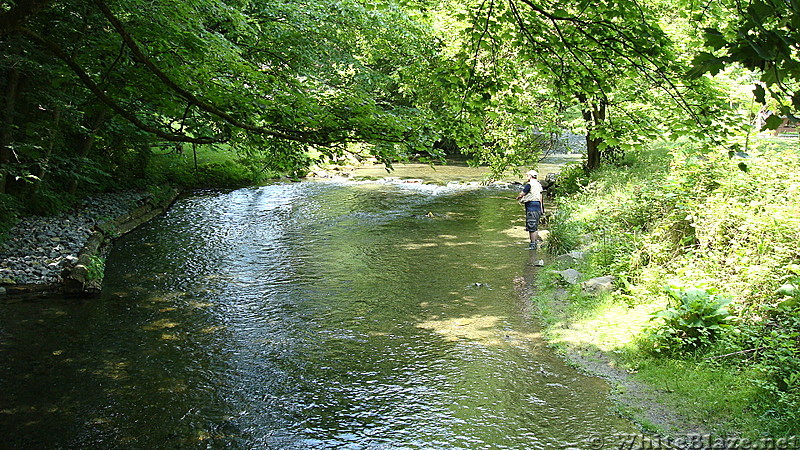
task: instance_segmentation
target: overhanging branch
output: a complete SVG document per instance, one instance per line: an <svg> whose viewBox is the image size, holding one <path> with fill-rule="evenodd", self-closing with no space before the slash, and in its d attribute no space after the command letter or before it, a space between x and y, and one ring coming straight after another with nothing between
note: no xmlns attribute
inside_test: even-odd
<svg viewBox="0 0 800 450"><path fill-rule="evenodd" d="M130 49L136 59L140 62L168 88L187 101L204 111L218 117L234 127L260 134L267 135L283 139L317 145L330 145L333 141L318 136L318 132L286 132L242 122L234 117L229 113L199 98L176 83L148 58L121 22L102 0L94 0L94 2L124 41L125 45Z"/></svg>
<svg viewBox="0 0 800 450"><path fill-rule="evenodd" d="M206 144L224 142L225 138L217 137L195 137L182 134L170 133L155 127L144 122L115 101L95 83L91 76L65 51L55 43L26 28L20 28L20 32L24 35L43 45L70 68L90 91L102 102L122 117L138 128L168 141L175 142L184 142L200 144Z"/></svg>

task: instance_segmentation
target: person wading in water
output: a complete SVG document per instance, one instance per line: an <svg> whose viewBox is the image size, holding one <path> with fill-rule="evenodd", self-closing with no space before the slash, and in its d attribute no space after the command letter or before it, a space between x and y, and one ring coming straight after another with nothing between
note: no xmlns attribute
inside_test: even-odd
<svg viewBox="0 0 800 450"><path fill-rule="evenodd" d="M529 248L536 250L542 241L538 232L539 221L544 212L542 197L543 188L538 179L538 174L535 170L531 170L525 173L529 181L523 187L522 191L517 197L517 201L525 206L525 215L526 231L529 231L530 241Z"/></svg>

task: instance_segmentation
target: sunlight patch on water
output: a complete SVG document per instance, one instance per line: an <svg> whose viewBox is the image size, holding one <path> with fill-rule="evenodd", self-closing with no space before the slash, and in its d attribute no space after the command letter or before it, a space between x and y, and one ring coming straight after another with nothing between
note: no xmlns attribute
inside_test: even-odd
<svg viewBox="0 0 800 450"><path fill-rule="evenodd" d="M404 250L418 250L428 248L434 248L440 245L439 243L431 242L423 242L421 243L410 243L399 245L397 247Z"/></svg>
<svg viewBox="0 0 800 450"><path fill-rule="evenodd" d="M525 241L529 240L529 234L524 228L524 224L523 220L524 216L524 211L521 210L519 217L520 217L519 222L514 224L516 226L513 226L500 230L500 233L514 240L521 240Z"/></svg>
<svg viewBox="0 0 800 450"><path fill-rule="evenodd" d="M631 426L609 412L605 384L576 373L547 351L512 285L529 263L529 251L504 230L522 228L520 208L500 188L314 183L282 183L227 192L201 193L180 200L164 215L118 241L107 261L106 294L90 302L65 301L50 309L36 305L0 305L0 336L5 364L0 364L0 385L7 397L11 434L19 447L125 447L304 448L565 448L595 432L629 431ZM59 408L42 420L47 407Z"/></svg>
<svg viewBox="0 0 800 450"><path fill-rule="evenodd" d="M430 330L442 336L448 341L459 341L464 339L478 343L482 345L496 347L506 347L510 345L516 345L522 342L529 342L541 338L541 333L523 332L505 327L506 319L500 316L484 315L474 315L472 316L451 318L425 321L416 325L420 328Z"/></svg>

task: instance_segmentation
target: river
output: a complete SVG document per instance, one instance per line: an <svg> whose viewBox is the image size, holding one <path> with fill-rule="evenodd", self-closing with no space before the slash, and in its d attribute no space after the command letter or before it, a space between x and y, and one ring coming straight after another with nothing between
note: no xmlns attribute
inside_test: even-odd
<svg viewBox="0 0 800 450"><path fill-rule="evenodd" d="M282 182L254 188L197 193L181 198L167 213L118 240L108 258L103 296L88 300L53 299L0 305L0 427L6 446L32 448L448 448L590 448L593 437L636 432L636 427L614 414L605 382L568 368L544 343L521 290L531 281L536 257L525 244L520 208L511 189L352 182Z"/></svg>

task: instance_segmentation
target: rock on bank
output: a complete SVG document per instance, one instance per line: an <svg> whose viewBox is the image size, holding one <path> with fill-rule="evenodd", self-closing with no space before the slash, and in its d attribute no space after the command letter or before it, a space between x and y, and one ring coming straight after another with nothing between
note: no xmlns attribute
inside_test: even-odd
<svg viewBox="0 0 800 450"><path fill-rule="evenodd" d="M135 228L165 210L177 196L178 192L174 191L157 200L147 193L134 192L97 195L86 199L76 209L51 217L26 217L10 230L0 248L0 295L40 294L62 292L78 294L99 292L99 285L102 281L102 272L86 270L91 261L101 256L111 240Z"/></svg>

